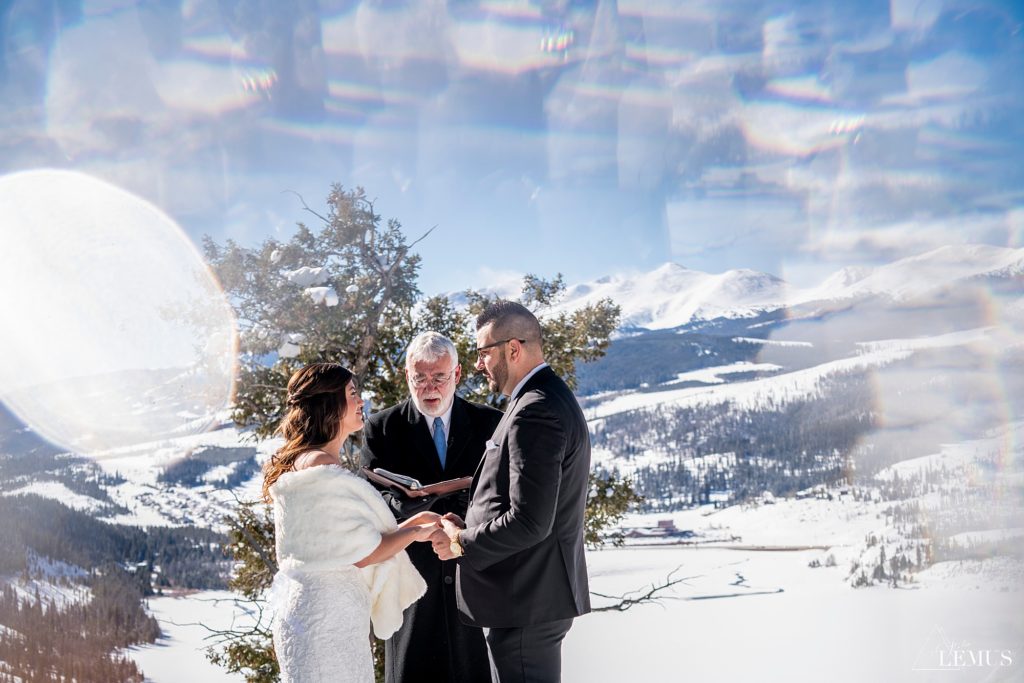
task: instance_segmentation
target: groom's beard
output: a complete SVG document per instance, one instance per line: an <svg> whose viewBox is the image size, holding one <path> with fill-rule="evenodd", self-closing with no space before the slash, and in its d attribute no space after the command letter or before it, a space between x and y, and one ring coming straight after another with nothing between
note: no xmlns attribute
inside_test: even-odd
<svg viewBox="0 0 1024 683"><path fill-rule="evenodd" d="M508 378L508 368L507 359L503 349L500 360L496 362L492 369L485 372L487 378L489 390L493 393L501 393L504 388Z"/></svg>

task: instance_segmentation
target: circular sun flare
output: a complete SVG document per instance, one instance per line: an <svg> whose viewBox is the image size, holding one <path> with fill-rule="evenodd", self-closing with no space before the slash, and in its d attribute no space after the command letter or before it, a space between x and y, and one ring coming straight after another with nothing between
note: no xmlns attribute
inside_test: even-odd
<svg viewBox="0 0 1024 683"><path fill-rule="evenodd" d="M215 416L232 398L236 333L233 314L217 282L196 250L174 221L150 203L119 188L81 173L55 170L37 170L0 177L0 224L3 234L0 273L0 397L10 410L40 435L71 450L90 455L208 429Z"/></svg>

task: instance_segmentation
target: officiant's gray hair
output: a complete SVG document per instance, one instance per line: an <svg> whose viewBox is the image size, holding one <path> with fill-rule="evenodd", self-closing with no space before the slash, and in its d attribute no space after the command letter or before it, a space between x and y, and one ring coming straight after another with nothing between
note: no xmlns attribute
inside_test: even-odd
<svg viewBox="0 0 1024 683"><path fill-rule="evenodd" d="M406 352L406 367L409 368L417 361L435 362L445 356L450 356L454 365L458 365L458 352L453 342L442 334L432 331L427 331L416 336L410 343Z"/></svg>

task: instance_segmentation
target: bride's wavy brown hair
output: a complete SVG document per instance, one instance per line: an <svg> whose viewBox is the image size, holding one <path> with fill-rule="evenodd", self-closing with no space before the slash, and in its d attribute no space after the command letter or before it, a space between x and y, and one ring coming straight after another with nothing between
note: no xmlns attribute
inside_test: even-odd
<svg viewBox="0 0 1024 683"><path fill-rule="evenodd" d="M288 382L287 412L277 430L287 441L264 465L263 499L267 502L272 502L269 489L283 473L292 470L296 459L300 454L334 439L337 435L347 406L346 387L353 377L352 373L341 365L330 363L314 363L296 371Z"/></svg>

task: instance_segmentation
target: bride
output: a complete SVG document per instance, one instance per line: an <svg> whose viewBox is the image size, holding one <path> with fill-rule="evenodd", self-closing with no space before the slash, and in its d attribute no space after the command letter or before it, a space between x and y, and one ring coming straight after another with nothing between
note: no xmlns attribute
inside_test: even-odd
<svg viewBox="0 0 1024 683"><path fill-rule="evenodd" d="M279 429L287 442L264 466L263 498L273 503L278 566L269 600L276 611L271 631L283 682L345 681L355 683L373 683L374 675L369 640L370 625L378 638L386 639L402 624L402 611L422 595L426 586L403 550L413 541L426 541L436 528L436 513L423 512L398 525L376 489L341 466L339 452L347 436L362 428L363 419L360 398L349 371L337 364L317 363L297 371L288 382L288 411Z"/></svg>

